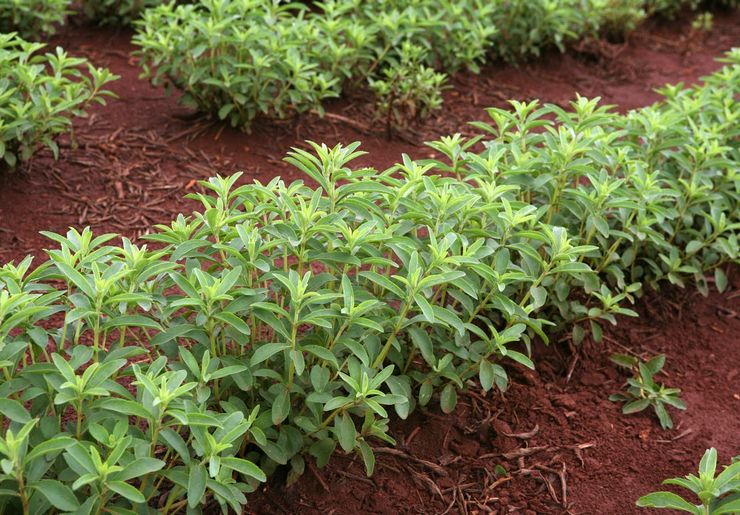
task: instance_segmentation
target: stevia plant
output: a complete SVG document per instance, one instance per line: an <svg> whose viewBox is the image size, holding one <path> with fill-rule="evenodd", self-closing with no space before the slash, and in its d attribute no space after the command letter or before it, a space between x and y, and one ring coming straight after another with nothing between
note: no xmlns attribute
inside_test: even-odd
<svg viewBox="0 0 740 515"><path fill-rule="evenodd" d="M72 117L85 116L87 107L94 103L105 104L106 99L115 96L104 87L117 77L104 68L95 68L83 59L71 57L59 47L55 53L42 54L43 44L27 42L12 33L0 35L0 127L0 168L14 168L18 162L26 161L42 146L50 148L56 158L59 150L54 138L72 130Z"/></svg>
<svg viewBox="0 0 740 515"><path fill-rule="evenodd" d="M704 454L699 465L699 476L690 474L682 478L673 478L665 480L663 484L673 485L689 490L699 499L701 503L697 505L672 492L663 491L650 493L638 499L636 506L654 508L664 508L682 511L697 515L716 515L731 514L740 512L740 457L735 457L730 465L725 467L719 474L716 473L717 459L717 452L715 448L710 448Z"/></svg>
<svg viewBox="0 0 740 515"><path fill-rule="evenodd" d="M30 40L39 40L45 35L51 35L56 31L57 27L65 22L67 15L71 13L70 6L70 0L0 0L0 33L7 33L15 32L21 36Z"/></svg>
<svg viewBox="0 0 740 515"><path fill-rule="evenodd" d="M634 377L627 379L627 392L610 395L609 400L616 402L624 402L622 409L623 414L630 414L639 412L649 407L653 408L663 429L669 429L673 427L673 422L665 406L671 406L685 411L686 405L680 397L680 389L667 387L654 381L654 376L662 370L665 364L665 355L658 355L644 363L631 355L615 354L611 356L611 360L618 365L629 369L634 373Z"/></svg>
<svg viewBox="0 0 740 515"><path fill-rule="evenodd" d="M31 259L1 268L0 357L6 380L0 387L0 395L10 407L12 439L27 438L20 448L31 453L53 434L60 438L41 468L18 457L14 474L3 479L3 501L17 511L153 509L169 514L181 509L204 510L213 503L239 511L249 493L278 466L288 466L291 481L303 473L307 454L323 467L336 448L361 455L369 474L374 468L372 441L394 442L388 433L389 409L405 418L418 404L427 405L436 395L445 413L455 409L457 390L478 377L485 389L507 387L506 360L534 366L516 342L545 337L547 322L537 316L538 299L529 292L551 276L576 277L590 272L585 266L571 267L589 247L573 246L564 230L543 223L532 206L507 200L508 189L484 188L450 178L408 159L384 173L348 167L361 153L353 146L313 146L313 153L297 149L286 158L320 186L319 190L279 181L235 187L236 176L203 182L208 194L193 195L204 207L194 218L182 217L148 237L164 247L154 252L125 240L120 247L108 245L112 235L93 236L89 230L49 236L60 247L49 251L49 261L31 272Z"/></svg>
<svg viewBox="0 0 740 515"><path fill-rule="evenodd" d="M478 14L491 12L491 5L477 0L469 2L396 1L370 2L322 2L311 12L296 4L280 4L263 0L210 0L196 5L165 5L148 11L138 25L139 31L133 41L139 46L145 75L157 83L170 83L185 91L183 102L229 121L233 126L247 130L256 116L283 119L310 110L321 112L322 101L339 95L348 84L362 84L369 78L380 78L387 66L406 60L405 69L413 63L417 69L407 73L423 80L423 89L442 86L440 76L428 68L441 67L451 71L464 66L475 70L484 57L493 28L480 22ZM404 45L423 48L413 60L401 55ZM422 96L438 98L439 90Z"/></svg>
<svg viewBox="0 0 740 515"><path fill-rule="evenodd" d="M726 67L703 85L671 96L665 103L621 117L595 102L579 98L570 109L518 102L513 112L490 110L491 123L476 125L485 134L467 140L458 134L431 144L445 159L416 161L406 157L385 171L351 167L361 153L357 145L295 149L286 158L317 186L279 180L237 186L238 175L201 182L200 211L159 227L147 237L157 249L74 228L65 235L47 234L55 244L47 261L32 269L30 258L0 267L0 402L8 451L0 482L0 501L6 511L37 513L52 511L242 511L248 494L280 466L294 482L310 458L323 467L334 452L357 453L371 474L374 467L373 445L394 443L387 429L392 412L404 418L416 407L438 403L445 413L454 410L459 390L479 382L484 390L507 389L507 362L533 368L528 349L555 329L576 326L597 336L601 322L616 323L616 314L633 314L621 305L643 287L632 278L659 285L661 280L690 278L738 259L726 242L736 241L737 195L730 158L738 151L731 131L720 131L737 112L728 99L739 87L735 53ZM688 243L703 234L708 236L690 257L695 269L651 267L673 252L685 260ZM676 175L689 183L695 173L708 190L682 210ZM706 217L676 217L678 212L692 213L697 204L727 216L718 234ZM703 159L682 140L688 134L705 135L711 159ZM702 110L693 108L698 98L708 101Z"/></svg>
<svg viewBox="0 0 740 515"><path fill-rule="evenodd" d="M140 17L144 10L168 3L163 0L82 0L80 7L85 16L102 24L123 24L128 25Z"/></svg>
<svg viewBox="0 0 740 515"><path fill-rule="evenodd" d="M539 54L549 46L564 50L574 40L607 32L628 32L649 13L660 11L662 7L643 0L616 3L608 0L499 0L495 1L383 0L365 2L361 0L317 2L310 9L300 3L285 3L268 0L209 0L195 4L177 5L173 2L149 8L136 24L138 30L134 38L144 75L156 84L168 84L183 91L182 102L247 131L257 116L281 120L309 110L321 114L323 102L351 88L363 87L369 79L380 96L380 109L387 112L388 99L389 83L403 84L403 92L415 90L416 106L430 105L440 97L441 76L465 68L475 72L492 56L514 61ZM403 124L425 110L394 109L397 116L404 115ZM409 48L422 48L415 59L408 59ZM93 7L108 7L109 3L92 2ZM128 7L129 3L113 2L114 6Z"/></svg>
<svg viewBox="0 0 740 515"><path fill-rule="evenodd" d="M624 306L647 285L657 289L663 279L683 287L687 280L693 280L705 295L708 291L707 272L712 273L719 292L728 288L724 265L738 262L738 223L737 134L738 51L734 49L723 61L730 63L696 88L664 87L665 102L620 116L593 100L578 98L568 112L557 106L512 101L512 110L488 109L490 122L474 122L481 135L467 139L457 135L429 144L445 158L431 162L455 176L467 180L494 180L497 185L516 188L518 199L539 206L546 222L565 227L577 242L596 248L579 259L596 272L582 285L592 298L571 298L569 285L560 285L554 277L540 294L552 312L548 317L572 324L572 340L578 344L589 332L598 342L605 323L616 324L616 315L636 315ZM471 152L475 144L484 144L484 152Z"/></svg>
<svg viewBox="0 0 740 515"><path fill-rule="evenodd" d="M370 78L370 87L376 97L376 118L384 120L388 137L394 130L407 128L410 122L426 118L431 111L440 109L442 105L442 99L441 92L446 81L446 75L423 65L425 49L410 44L404 44L400 52L400 61L389 65L383 71L383 77L375 80Z"/></svg>

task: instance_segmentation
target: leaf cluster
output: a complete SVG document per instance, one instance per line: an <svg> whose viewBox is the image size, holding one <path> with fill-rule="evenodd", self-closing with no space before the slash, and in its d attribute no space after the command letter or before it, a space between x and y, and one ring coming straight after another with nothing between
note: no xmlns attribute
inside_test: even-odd
<svg viewBox="0 0 740 515"><path fill-rule="evenodd" d="M717 452L715 448L710 448L704 454L699 465L699 475L690 474L682 478L673 478L663 481L664 484L673 485L689 490L700 500L700 505L695 505L675 493L666 491L650 493L640 498L637 502L637 506L653 508L666 508L690 513L696 515L717 515L732 514L740 512L740 457L735 457L730 465L716 475L717 457Z"/></svg>
<svg viewBox="0 0 740 515"><path fill-rule="evenodd" d="M634 377L627 379L627 392L614 394L608 398L613 401L625 403L622 409L624 414L636 413L652 406L660 421L662 429L669 429L673 427L673 422L665 406L671 406L682 410L686 409L686 405L680 398L680 390L676 388L668 388L656 382L653 377L661 371L665 364L665 355L659 355L644 363L630 355L615 354L610 359L618 365L629 369L634 373Z"/></svg>
<svg viewBox="0 0 740 515"><path fill-rule="evenodd" d="M15 32L26 38L36 39L43 34L49 35L54 33L57 27L65 22L67 16L70 12L70 0L0 0L0 33L6 33Z"/></svg>
<svg viewBox="0 0 740 515"><path fill-rule="evenodd" d="M432 110L440 109L442 105L442 98L441 93L447 78L443 73L436 72L431 68L421 64L426 51L422 48L409 43L404 43L400 51L399 61L390 63L382 72L383 77L376 79L370 79L369 84L376 97L376 114L377 118L384 120L388 136L395 129L406 128L411 121L423 119L427 117Z"/></svg>
<svg viewBox="0 0 740 515"><path fill-rule="evenodd" d="M183 102L229 121L232 126L248 129L255 117L284 118L310 110L320 111L322 100L340 95L345 87L383 76L387 66L395 67L390 76L408 75L407 69L413 64L417 69L409 74L425 82L415 89L438 88L443 77L427 68L441 68L449 72L464 66L475 70L484 58L493 30L478 19L493 9L488 3L474 0L464 2L393 0L370 2L355 0L347 2L330 1L318 3L316 9L309 11L297 4L285 4L264 0L209 0L195 5L166 5L146 11L134 41L139 47L144 73L156 83L165 82L185 91ZM407 96L413 104L413 117L436 107L439 94L433 96L423 92ZM378 87L378 93L387 97L386 103L397 103L391 88Z"/></svg>
<svg viewBox="0 0 740 515"><path fill-rule="evenodd" d="M739 199L737 122L740 111L736 97L740 80L737 49L723 59L730 64L706 79L705 85L687 89L680 85L661 88L665 101L621 116L595 101L579 97L568 112L557 106L541 106L536 102L511 102L513 110L488 109L490 121L472 123L482 133L474 138L451 137L429 144L446 158L432 162L462 179L494 181L497 186L516 188L518 200L532 203L544 216L545 222L564 227L577 244L594 247L578 259L597 273L590 275L585 290L602 305L589 307L554 278L543 284L549 295L538 294L556 309L555 315L574 323L573 342L578 343L590 332L599 341L603 323L615 324L615 315L635 315L623 306L648 285L657 289L662 279L682 287L691 279L705 295L710 285L705 272L712 272L714 284L720 292L728 288L724 265L738 262ZM471 150L482 144L483 152Z"/></svg>
<svg viewBox="0 0 740 515"><path fill-rule="evenodd" d="M26 161L42 146L50 148L56 157L59 151L55 141L56 136L72 131L72 118L85 116L85 109L92 103L105 104L106 99L115 95L104 89L105 85L118 78L106 69L94 67L84 59L72 57L58 47L54 53L40 53L45 45L28 42L12 33L0 35L0 168L12 168L20 161Z"/></svg>
<svg viewBox="0 0 740 515"><path fill-rule="evenodd" d="M81 0L79 6L80 10L87 18L101 24L112 25L129 25L141 17L142 13L147 9L168 3L168 0Z"/></svg>

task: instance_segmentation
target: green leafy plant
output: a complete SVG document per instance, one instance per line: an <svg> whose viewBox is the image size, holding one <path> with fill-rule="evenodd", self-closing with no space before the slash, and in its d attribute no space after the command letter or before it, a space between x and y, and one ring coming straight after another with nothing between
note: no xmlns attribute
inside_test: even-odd
<svg viewBox="0 0 740 515"><path fill-rule="evenodd" d="M70 0L1 0L0 5L0 32L6 33L15 32L25 38L38 39L42 36L53 34L58 26L64 23L67 15L71 13L70 6Z"/></svg>
<svg viewBox="0 0 740 515"><path fill-rule="evenodd" d="M386 171L352 167L361 154L359 144L295 148L285 159L312 181L238 184L239 174L201 182L202 191L191 195L202 207L190 217L180 216L146 236L155 248L72 229L65 235L45 233L56 245L35 269L30 258L0 268L0 406L9 454L0 477L0 501L7 512L42 513L49 511L242 511L249 493L281 466L292 482L304 472L307 458L324 467L334 452L356 453L371 474L375 466L373 446L394 443L388 429L391 416L407 417L416 407L438 404L444 413L455 409L459 390L479 383L484 391L508 388L507 363L532 368L531 346L561 329L599 338L601 325L635 313L624 306L648 284L685 281L737 261L736 139L732 130L738 104L729 102L739 87L737 53L731 53L726 67L698 87L666 90L666 102L622 116L591 100L577 99L569 110L533 102L489 110L490 122L474 124L482 135L467 139L458 134L429 143L443 158L416 162L407 156Z"/></svg>
<svg viewBox="0 0 740 515"><path fill-rule="evenodd" d="M543 49L554 46L563 51L571 41L602 32L629 32L645 15L660 10L646 5L646 1L615 2L611 0L503 0L494 1L408 0L347 1L329 0L313 4L311 10L302 4L275 2L268 0L211 0L181 6L172 2L146 10L134 38L144 75L157 84L165 83L183 91L182 102L247 131L257 116L281 120L310 110L322 115L322 102L369 80L378 95L380 112L393 113L406 124L427 106L437 106L442 85L441 73L450 74L463 67L475 72L492 56L512 60L538 55Z"/></svg>
<svg viewBox="0 0 740 515"><path fill-rule="evenodd" d="M622 409L623 414L630 414L639 412L649 407L653 408L660 421L662 429L669 429L673 427L673 422L667 410L666 405L682 410L686 409L686 404L680 398L680 390L676 388L668 388L654 381L653 376L659 373L665 365L665 355L659 355L646 362L642 362L632 356L620 354L611 355L611 360L618 365L632 370L636 375L627 380L627 392L614 394L608 398L612 401L625 403Z"/></svg>
<svg viewBox="0 0 740 515"><path fill-rule="evenodd" d="M484 57L493 28L478 21L479 14L491 12L491 5L477 0L468 2L398 1L363 2L359 0L347 2L328 1L320 3L311 12L294 3L284 4L263 0L209 0L195 5L164 5L146 12L134 41L139 47L145 74L156 83L167 82L185 91L184 102L228 121L234 126L247 130L255 117L284 118L310 110L321 112L321 101L339 95L348 84L359 84L368 79L413 76L421 81L423 92L416 94L413 104L422 108L439 100L439 91L427 92L431 87L441 87L441 77L430 68L456 69L465 66L475 70ZM383 74L387 66L396 67L388 76Z"/></svg>
<svg viewBox="0 0 740 515"><path fill-rule="evenodd" d="M699 476L690 474L682 478L674 478L666 480L662 483L680 487L691 491L700 501L699 505L693 504L675 493L663 491L650 493L640 498L637 502L637 506L653 508L664 508L682 511L698 515L716 515L731 514L740 512L740 458L737 457L716 476L717 452L715 448L711 448L706 451L699 464Z"/></svg>
<svg viewBox="0 0 740 515"><path fill-rule="evenodd" d="M445 74L436 72L432 69L421 64L425 52L423 48L408 44L404 44L401 50L400 61L396 64L391 64L383 70L383 78L375 80L370 79L370 86L377 98L376 111L376 117L385 121L387 134L390 135L394 129L402 129L407 127L410 121L423 119L429 116L430 112L441 108L442 102L441 92L446 80Z"/></svg>
<svg viewBox="0 0 740 515"><path fill-rule="evenodd" d="M80 6L83 13L89 18L104 24L129 24L140 17L144 10L168 3L164 0L83 0Z"/></svg>
<svg viewBox="0 0 740 515"><path fill-rule="evenodd" d="M93 67L83 59L71 57L59 47L55 53L40 54L44 45L25 41L11 33L0 35L0 108L0 168L14 168L19 161L27 161L40 146L47 146L57 156L58 150L54 137L72 130L72 117L85 116L85 109L93 102L104 104L106 99L115 95L104 89L105 85L117 78L106 69ZM80 69L86 65L87 74Z"/></svg>

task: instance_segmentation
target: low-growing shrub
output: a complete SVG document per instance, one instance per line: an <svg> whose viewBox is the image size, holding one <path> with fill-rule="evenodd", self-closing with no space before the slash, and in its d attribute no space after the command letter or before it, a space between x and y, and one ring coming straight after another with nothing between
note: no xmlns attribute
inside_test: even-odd
<svg viewBox="0 0 740 515"><path fill-rule="evenodd" d="M177 6L173 3L148 10L144 14L140 33L133 39L142 49L142 63L145 74L152 77L155 83L171 83L185 92L181 100L185 105L193 106L227 120L233 126L247 129L258 114L275 118L284 118L293 114L320 108L322 99L338 96L341 89L341 79L351 76L352 70L361 55L361 49L355 45L355 25L337 20L341 27L331 26L335 37L330 37L324 32L325 26L311 22L290 10L290 6L259 0L207 0L197 4ZM346 41L338 39L341 31Z"/></svg>
<svg viewBox="0 0 740 515"><path fill-rule="evenodd" d="M28 39L38 39L44 35L54 34L57 26L64 23L67 15L71 12L69 8L71 0L0 0L0 33L6 33L15 32Z"/></svg>
<svg viewBox="0 0 740 515"><path fill-rule="evenodd" d="M41 146L49 147L57 157L58 149L54 139L59 135L71 131L73 117L85 116L85 109L93 102L104 104L106 98L114 95L103 87L117 78L106 69L93 67L83 59L71 57L58 46L55 53L39 53L44 45L25 41L12 34L0 34L0 168L13 168L18 162L27 160ZM81 69L87 66L87 74Z"/></svg>
<svg viewBox="0 0 740 515"><path fill-rule="evenodd" d="M616 402L625 402L621 411L625 414L638 413L650 407L654 409L663 429L669 429L673 427L673 422L665 406L671 406L685 411L686 405L680 397L680 389L667 387L654 381L654 376L662 370L665 363L665 355L659 355L644 363L632 356L620 354L615 354L610 359L618 365L630 369L634 375L627 380L627 391L611 395L609 399Z"/></svg>
<svg viewBox="0 0 740 515"><path fill-rule="evenodd" d="M383 77L378 79L370 79L370 87L376 97L376 117L385 121L387 134L391 134L393 129L406 128L410 121L426 118L430 112L441 108L442 104L441 92L447 77L422 64L425 49L406 42L402 47L399 61L389 65L382 71Z"/></svg>
<svg viewBox="0 0 740 515"><path fill-rule="evenodd" d="M202 508L208 498L239 511L246 493L277 466L289 464L293 479L305 470L304 452L324 465L336 447L361 454L369 473L373 470L372 438L394 443L387 431L389 408L403 417L438 391L443 411L455 409L457 389L479 375L485 389L508 384L502 362L508 358L532 367L528 357L510 346L542 331L547 323L536 316L538 285L553 275L579 284L590 270L577 259L591 248L571 245L564 230L543 224L533 205L506 201L507 189L449 179L410 160L384 173L347 167L360 154L355 145L293 152L287 159L320 185L321 190L279 181L232 188L238 176L206 182L212 195L196 195L205 209L192 219L181 218L148 238L166 247L153 252L124 240L122 248L104 245L113 235L95 237L88 231L51 236L61 247L49 253L50 261L30 273L30 260L0 269L0 336L4 340L0 353L7 379L0 387L11 421L5 440L19 442L5 454L12 465L5 474L2 492L17 491L21 497L8 504L37 514L51 506L62 510L132 508L149 504L166 514L185 505ZM64 324L44 325L58 312Z"/></svg>
<svg viewBox="0 0 740 515"><path fill-rule="evenodd" d="M476 124L490 136L481 152L472 151L481 138L450 137L430 145L448 156L446 162L404 160L386 171L351 167L359 145L296 149L286 158L316 185L279 180L236 187L237 175L202 182L208 193L192 194L203 206L192 218L180 217L148 236L156 250L124 241L118 246L108 244L114 235L93 236L89 230L47 235L58 244L45 263L31 270L31 258L0 268L0 409L5 416L0 500L8 512L41 513L48 511L182 511L242 510L246 496L278 466L286 466L290 482L304 472L307 457L322 467L336 450L358 453L370 474L374 467L373 444L393 441L387 430L391 409L400 417L435 400L445 413L455 409L458 390L479 382L484 390L507 388L506 361L533 368L527 349L554 328L588 327L598 340L599 324L633 312L621 305L647 283L666 278L678 282L737 259L737 182L732 162L738 145L729 120L737 117L738 64L734 53L730 65L696 89L666 89L667 103L621 116L582 98L572 109L516 103L514 111L490 110L493 124Z"/></svg>
<svg viewBox="0 0 740 515"><path fill-rule="evenodd" d="M740 513L740 456L734 458L731 464L723 469L720 473L716 475L717 457L717 452L715 448L711 448L706 451L699 464L699 476L690 474L682 478L675 478L667 479L662 483L679 487L689 490L699 499L700 504L696 505L691 502L672 492L654 492L640 498L637 502L637 506L653 508L664 508L686 512L696 515L728 515Z"/></svg>
<svg viewBox="0 0 740 515"><path fill-rule="evenodd" d="M321 3L313 13L289 4L280 4L265 0L209 0L195 5L166 5L146 11L134 41L140 47L144 74L157 83L170 83L184 91L182 102L227 120L232 126L248 129L257 115L279 119L310 110L320 111L322 101L339 95L348 81L363 82L369 78L382 77L387 66L407 59L400 54L405 43L425 49L417 63L414 76L438 84L438 76L424 66L437 66L449 71L466 65L474 70L485 55L490 30L476 19L477 12L489 12L491 7L477 0L465 3L428 1L338 2Z"/></svg>
<svg viewBox="0 0 740 515"><path fill-rule="evenodd" d="M513 61L539 54L543 49L554 46L564 51L568 42L601 32L622 34L631 30L647 15L659 7L646 7L644 0L617 2L610 0L499 0L491 3L480 0L452 1L427 0L329 1L317 3L309 9L303 4L273 2L269 0L208 0L192 5L166 4L146 11L134 39L145 75L156 84L166 83L184 91L182 102L248 131L256 116L281 119L310 110L321 113L322 101L339 95L347 86L357 86L369 80L376 92L386 95L391 75L407 90L427 90L437 84L437 91L414 95L439 98L440 73L448 74L464 67L475 72L491 56ZM403 115L402 125L407 124L424 109L395 109L396 117ZM409 61L403 48L424 48L423 57ZM378 99L382 112L390 112L388 97Z"/></svg>
<svg viewBox="0 0 740 515"><path fill-rule="evenodd" d="M144 10L153 7L169 3L169 0L82 0L80 4L81 11L89 18L103 24L129 24L140 17Z"/></svg>
<svg viewBox="0 0 740 515"><path fill-rule="evenodd" d="M536 103L512 102L513 112L502 109L488 109L491 123L473 123L485 136L466 140L460 137L443 139L430 145L446 157L445 162L434 162L461 177L495 179L498 185L516 187L519 192L517 199L527 201L546 211L545 221L566 228L580 243L597 247L582 258L602 279L605 284L592 283L587 290L603 297L605 307L638 293L643 282L656 288L662 279L683 287L687 278L693 278L702 293L709 291L705 271L714 272L714 283L721 292L728 286L723 266L738 261L740 182L738 174L738 118L740 111L736 97L740 89L740 52L734 49L724 60L730 64L706 79L705 85L683 90L682 85L663 88L664 102L620 116L593 100L577 99L569 112L554 106L541 107ZM561 303L558 308L559 315L576 323L573 336L578 343L589 330L599 340L602 331L594 309L575 303ZM567 288L555 285L558 300L569 297ZM481 140L486 148L481 154L468 149ZM614 323L613 315L605 313L601 320ZM607 284L611 291L598 291Z"/></svg>

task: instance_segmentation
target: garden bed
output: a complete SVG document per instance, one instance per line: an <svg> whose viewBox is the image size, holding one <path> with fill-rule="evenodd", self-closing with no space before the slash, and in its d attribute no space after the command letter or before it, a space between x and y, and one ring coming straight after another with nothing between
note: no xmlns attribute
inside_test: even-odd
<svg viewBox="0 0 740 515"><path fill-rule="evenodd" d="M256 513L449 513L525 513L619 514L646 513L635 506L634 500L657 488L664 478L683 475L692 470L706 448L716 446L720 456L733 456L739 453L738 430L740 426L740 346L737 339L740 332L740 270L734 268L732 294L703 297L696 292L669 288L642 300L639 319L621 319L602 344L587 343L574 355L563 342L538 351L536 372L521 368L512 373L513 387L502 397L498 392L483 397L479 391L467 392L451 417L437 411L415 414L407 420L393 425L392 435L399 442L397 454L380 454L372 481L366 478L359 459L338 455L326 469L309 472L293 488L285 488L279 477L269 482L254 498L252 507ZM608 400L609 395L620 389L626 377L609 359L610 353L624 353L626 348L645 358L664 352L668 357L667 383L680 385L689 410L674 414L675 429L663 432L652 414L622 415L618 405ZM501 464L509 474L495 469Z"/></svg>
<svg viewBox="0 0 740 515"><path fill-rule="evenodd" d="M328 143L362 141L362 148L372 156L372 165L379 169L396 163L404 152L417 159L431 153L422 143L455 132L472 132L467 122L484 118L485 107L504 106L508 99L535 100L566 106L577 92L589 98L599 96L622 111L649 104L660 99L654 89L669 83L692 83L720 67L714 59L740 42L736 29L740 21L738 10L717 16L711 34L688 45L681 40L691 23L690 13L673 22L650 21L633 33L624 45L596 44L584 45L584 52L550 52L535 61L515 66L498 63L484 67L480 75L460 73L452 78L453 89L445 93L445 109L423 124L391 141L386 140L382 124L372 125L370 107L363 98L337 100L327 104L328 118L305 115L286 122L260 122L251 135L203 119L177 104L177 98L139 78L140 69L131 55L130 30L69 25L50 41L52 45L61 45L74 55L86 56L97 66L105 66L122 78L108 85L121 98L107 106L91 108L91 117L74 122L80 148L71 149L68 136L61 139L62 154L56 162L48 151L40 152L22 172L0 177L0 259L8 260L39 252L47 243L38 231L65 232L70 225L92 227L96 233L109 231L131 236L140 234L156 223L167 223L174 213L191 211L193 206L181 198L195 187L195 181L220 173L244 170L241 182L266 181L278 174L287 180L298 178L297 172L281 160L286 151L309 140Z"/></svg>
<svg viewBox="0 0 740 515"><path fill-rule="evenodd" d="M600 345L587 340L575 352L564 342L536 348L537 371L511 366L512 386L505 396L473 390L461 395L456 412L445 416L436 408L393 423L391 433L400 444L393 450L379 451L375 475L366 479L360 458L336 453L327 468L320 470L311 465L296 485L286 488L279 472L250 499L255 512L280 513L309 512L454 513L633 513L636 498L657 488L662 479L692 471L705 448L715 446L724 461L739 453L740 403L739 377L740 275L736 267L729 270L730 293L703 298L692 289L650 292L638 302L641 318L621 320ZM566 106L576 92L588 97L599 96L622 111L652 103L659 98L653 89L666 83L693 82L720 67L713 59L740 42L736 29L740 22L738 12L717 17L709 37L686 42L681 39L691 22L688 16L669 23L650 21L631 35L624 45L588 42L564 54L548 53L538 61L517 66L487 65L479 76L461 73L452 78L454 89L446 93L444 113L387 142L382 126L372 124L369 108L361 98L346 98L328 103L326 119L307 114L289 122L257 122L250 136L200 118L139 77L128 30L69 25L51 40L74 54L83 56L121 76L110 88L122 98L107 107L93 107L89 119L75 122L78 148L73 148L68 137L61 138L62 157L56 162L44 151L14 173L0 177L0 263L40 254L50 243L37 232L44 230L63 233L68 226L91 226L97 234L108 231L134 237L195 207L182 196L199 188L196 181L220 173L245 170L239 182L268 181L277 174L290 181L299 177L281 158L288 149L310 139L327 143L360 141L377 169L396 163L404 152L418 159L432 155L421 143L457 131L467 133L467 121L482 118L483 107L504 106L507 99L535 99ZM667 354L666 382L681 387L690 409L674 414L675 427L662 432L651 412L626 417L607 397L620 389L626 377L607 357L626 348L642 357Z"/></svg>

